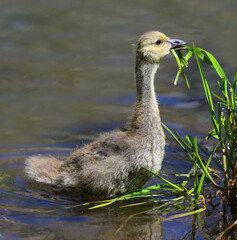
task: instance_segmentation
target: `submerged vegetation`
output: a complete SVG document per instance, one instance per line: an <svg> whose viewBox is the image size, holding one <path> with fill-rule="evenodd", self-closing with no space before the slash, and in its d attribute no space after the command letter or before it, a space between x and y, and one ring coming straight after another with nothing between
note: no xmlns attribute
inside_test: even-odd
<svg viewBox="0 0 237 240"><path fill-rule="evenodd" d="M183 213L169 217L169 220L189 215L193 215L193 228L190 233L191 239L195 239L195 231L198 226L206 239L209 239L202 226L204 220L200 216L200 212L207 210L207 203L211 208L222 207L223 211L218 210L224 223L219 230L219 235L218 239L220 239L231 229L237 225L237 112L237 98L236 93L237 77L237 73L232 81L229 81L225 73L218 62L212 54L200 48L196 48L193 44L193 47L186 46L185 51L187 51L186 56L180 52L172 51L175 57L179 67L174 83L176 84L181 73L189 88L190 86L184 70L188 65L188 61L193 55L196 59L210 111L210 119L213 127L207 135L206 140L213 139L211 143L213 148L210 152L202 146L196 136L187 135L183 139L175 130L171 130L163 124L164 127L184 151L193 163L192 168L189 172L176 176L184 178L182 184L175 184L152 172L150 173L161 180L161 183L142 189L138 191L115 198L96 203L91 209L107 206L117 201L136 199L132 204L127 204L125 207L142 205L147 206L147 210L134 214L137 215L150 211L167 212L171 209L176 208L181 209ZM217 95L211 91L202 66L203 62L215 70L218 76L217 83L219 87L221 95Z"/></svg>

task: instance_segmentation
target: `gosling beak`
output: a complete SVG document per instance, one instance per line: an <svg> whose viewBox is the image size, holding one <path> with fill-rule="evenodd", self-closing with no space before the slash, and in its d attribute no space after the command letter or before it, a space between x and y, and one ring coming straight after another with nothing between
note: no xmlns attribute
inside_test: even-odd
<svg viewBox="0 0 237 240"><path fill-rule="evenodd" d="M172 49L176 50L180 50L185 49L185 47L181 45L185 45L186 43L185 41L177 39L168 39L168 43L169 42L171 43L171 47L170 50Z"/></svg>

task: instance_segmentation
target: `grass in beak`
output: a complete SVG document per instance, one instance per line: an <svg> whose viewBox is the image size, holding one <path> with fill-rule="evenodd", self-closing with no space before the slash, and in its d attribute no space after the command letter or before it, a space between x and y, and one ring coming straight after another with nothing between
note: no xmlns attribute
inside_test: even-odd
<svg viewBox="0 0 237 240"><path fill-rule="evenodd" d="M171 49L171 51L173 54L177 62L177 64L179 68L179 69L175 78L174 85L177 85L178 79L180 75L181 72L182 74L182 75L188 87L189 89L190 87L190 86L187 78L183 68L186 67L187 69L188 65L188 61L191 56L192 56L192 52L189 52L185 57L180 51L176 51L173 49Z"/></svg>

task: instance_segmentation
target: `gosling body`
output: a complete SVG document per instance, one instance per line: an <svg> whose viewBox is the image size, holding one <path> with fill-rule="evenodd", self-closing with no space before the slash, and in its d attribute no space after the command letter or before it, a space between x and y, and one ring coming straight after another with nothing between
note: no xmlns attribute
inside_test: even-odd
<svg viewBox="0 0 237 240"><path fill-rule="evenodd" d="M160 171L165 151L165 135L161 125L161 119L155 92L154 87L154 78L160 62L163 57L169 54L171 48L175 48L186 43L184 41L169 38L165 35L159 32L149 32L142 35L138 41L136 55L136 71L135 76L137 93L134 113L126 131L117 130L103 134L95 141L77 150L70 155L66 161L60 161L53 157L33 156L26 160L26 171L29 177L33 180L64 188L71 188L80 195L83 199L102 199L115 197L128 192L141 188L150 177L150 175L144 168L157 173Z"/></svg>

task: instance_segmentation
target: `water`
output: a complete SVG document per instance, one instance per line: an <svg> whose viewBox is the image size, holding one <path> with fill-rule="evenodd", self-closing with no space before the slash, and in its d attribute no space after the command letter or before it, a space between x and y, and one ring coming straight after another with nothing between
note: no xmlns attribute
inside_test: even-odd
<svg viewBox="0 0 237 240"><path fill-rule="evenodd" d="M73 196L57 194L51 189L28 182L24 174L23 165L25 157L35 154L54 155L64 159L73 149L91 141L97 137L100 132L105 132L121 126L125 123L135 97L133 76L134 72L134 59L132 47L140 34L149 30L161 30L171 37L183 39L191 45L193 43L215 54L230 78L234 77L237 55L235 47L237 37L236 28L236 1L232 0L223 1L217 0L203 1L174 0L144 1L83 1L69 0L31 1L3 0L0 4L0 162L1 175L0 192L1 215L0 224L0 239L111 239L119 228L116 239L179 239L184 238L189 239L192 228L192 216L165 222L164 218L177 212L158 214L152 212L136 216L125 222L130 215L143 210L142 208L119 208L119 204L96 210L90 210L86 207L72 207L80 202ZM184 135L188 133L204 138L211 127L201 82L195 64L190 63L188 74L191 86L189 91L181 79L178 86L172 85L177 68L174 57L170 55L163 62L157 75L156 88L160 105L163 122ZM167 151L161 174L167 174L172 180L174 172L187 172L192 165L168 136ZM218 236L218 223L219 215L215 212L211 212L205 225L210 237ZM215 75L211 70L207 74L210 83L216 91ZM199 229L196 233L196 239L204 239L204 235ZM151 179L146 185L156 182L156 179Z"/></svg>

